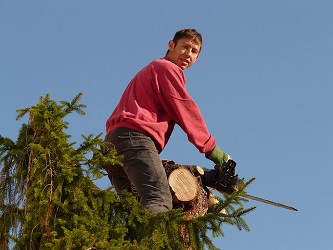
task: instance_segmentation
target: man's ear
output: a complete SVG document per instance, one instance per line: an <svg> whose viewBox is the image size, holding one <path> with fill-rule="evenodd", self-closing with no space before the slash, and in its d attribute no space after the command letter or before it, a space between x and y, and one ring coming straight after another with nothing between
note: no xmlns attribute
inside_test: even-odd
<svg viewBox="0 0 333 250"><path fill-rule="evenodd" d="M169 50L173 50L175 46L175 44L173 40L170 40L168 44L168 46Z"/></svg>

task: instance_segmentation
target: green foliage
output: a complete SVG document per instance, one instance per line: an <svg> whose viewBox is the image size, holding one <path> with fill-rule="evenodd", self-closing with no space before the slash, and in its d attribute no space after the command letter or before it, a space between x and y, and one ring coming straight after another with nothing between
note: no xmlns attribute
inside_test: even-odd
<svg viewBox="0 0 333 250"><path fill-rule="evenodd" d="M68 115L75 112L84 116L85 105L79 103L82 93L80 93L70 102L60 101L59 105L47 95L41 98L35 106L18 110L17 120L29 114L29 124L23 124L16 141L0 136L0 249L9 249L9 245L14 245L13 249L86 249L93 246L102 249L187 249L186 245L191 245L195 249L202 249L206 246L210 249L216 249L211 240L207 235L208 231L212 232L214 237L223 236L222 224L234 225L241 229L250 230L242 216L254 209L243 209L244 200L238 196L251 181L243 184L239 191L225 197L206 215L192 220L185 220L181 209L175 209L168 212L155 215L138 203L132 195L126 192L117 195L112 188L102 190L94 184L93 179L99 178L105 174L101 167L110 164L121 164L121 156L101 139L102 134L83 136L83 142L75 148L75 143L68 143L70 136L64 132L69 126L63 119ZM184 240L180 232L185 228L189 238ZM227 214L220 213L223 208Z"/></svg>

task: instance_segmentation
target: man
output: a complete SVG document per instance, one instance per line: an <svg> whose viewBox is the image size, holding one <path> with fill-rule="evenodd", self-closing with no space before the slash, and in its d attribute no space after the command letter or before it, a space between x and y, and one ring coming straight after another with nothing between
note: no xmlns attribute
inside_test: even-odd
<svg viewBox="0 0 333 250"><path fill-rule="evenodd" d="M187 135L188 139L201 153L218 165L222 166L230 157L217 146L214 138L209 132L197 105L186 90L185 85L186 80L183 71L193 65L198 58L202 47L202 35L194 29L184 29L177 32L168 44L168 50L165 57L151 62L139 72L130 82L124 92L117 106L106 123L106 141L112 143L119 154L124 156L122 167L114 167L109 177L117 192L125 189L132 192L136 192L141 203L155 213L169 211L172 207L172 199L165 171L159 153L163 150L171 135L175 124L178 124ZM212 174L206 173L207 180Z"/></svg>

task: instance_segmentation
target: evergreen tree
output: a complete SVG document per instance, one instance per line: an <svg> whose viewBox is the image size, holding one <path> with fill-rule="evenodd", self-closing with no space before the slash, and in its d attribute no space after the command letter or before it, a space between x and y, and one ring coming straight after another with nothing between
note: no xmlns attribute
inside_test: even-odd
<svg viewBox="0 0 333 250"><path fill-rule="evenodd" d="M122 157L114 150L107 151L103 149L107 146L100 135L83 136L83 142L79 145L69 142L70 135L64 133L69 124L64 121L65 117L74 112L84 115L85 105L78 103L83 93L79 93L71 102L61 101L57 103L50 98L49 94L41 98L35 106L18 110L18 119L28 114L29 118L28 124L22 124L16 143L9 138L0 136L0 249L24 249L28 250L43 249L87 249L94 246L100 249L189 249L202 249L206 246L210 249L217 249L207 235L210 230L214 237L223 236L222 224L236 225L240 229L250 230L242 216L255 208L244 209L243 204L246 200L239 196L253 180L243 183L239 191L220 199L219 203L207 215L191 220L185 220L181 209L175 209L168 212L155 215L138 203L131 194L124 192L118 195L112 188L102 190L94 184L93 179L100 177L105 174L100 166L111 164L121 164ZM180 226L185 226L190 239L184 240L180 232ZM220 213L223 208L226 213Z"/></svg>

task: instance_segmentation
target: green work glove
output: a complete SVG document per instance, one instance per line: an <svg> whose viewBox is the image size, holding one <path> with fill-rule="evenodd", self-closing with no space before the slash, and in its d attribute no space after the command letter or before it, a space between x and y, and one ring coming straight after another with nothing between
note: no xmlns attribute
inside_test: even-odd
<svg viewBox="0 0 333 250"><path fill-rule="evenodd" d="M221 166L225 163L231 158L228 154L224 152L216 145L214 149L210 155L207 158L211 160L216 164Z"/></svg>

